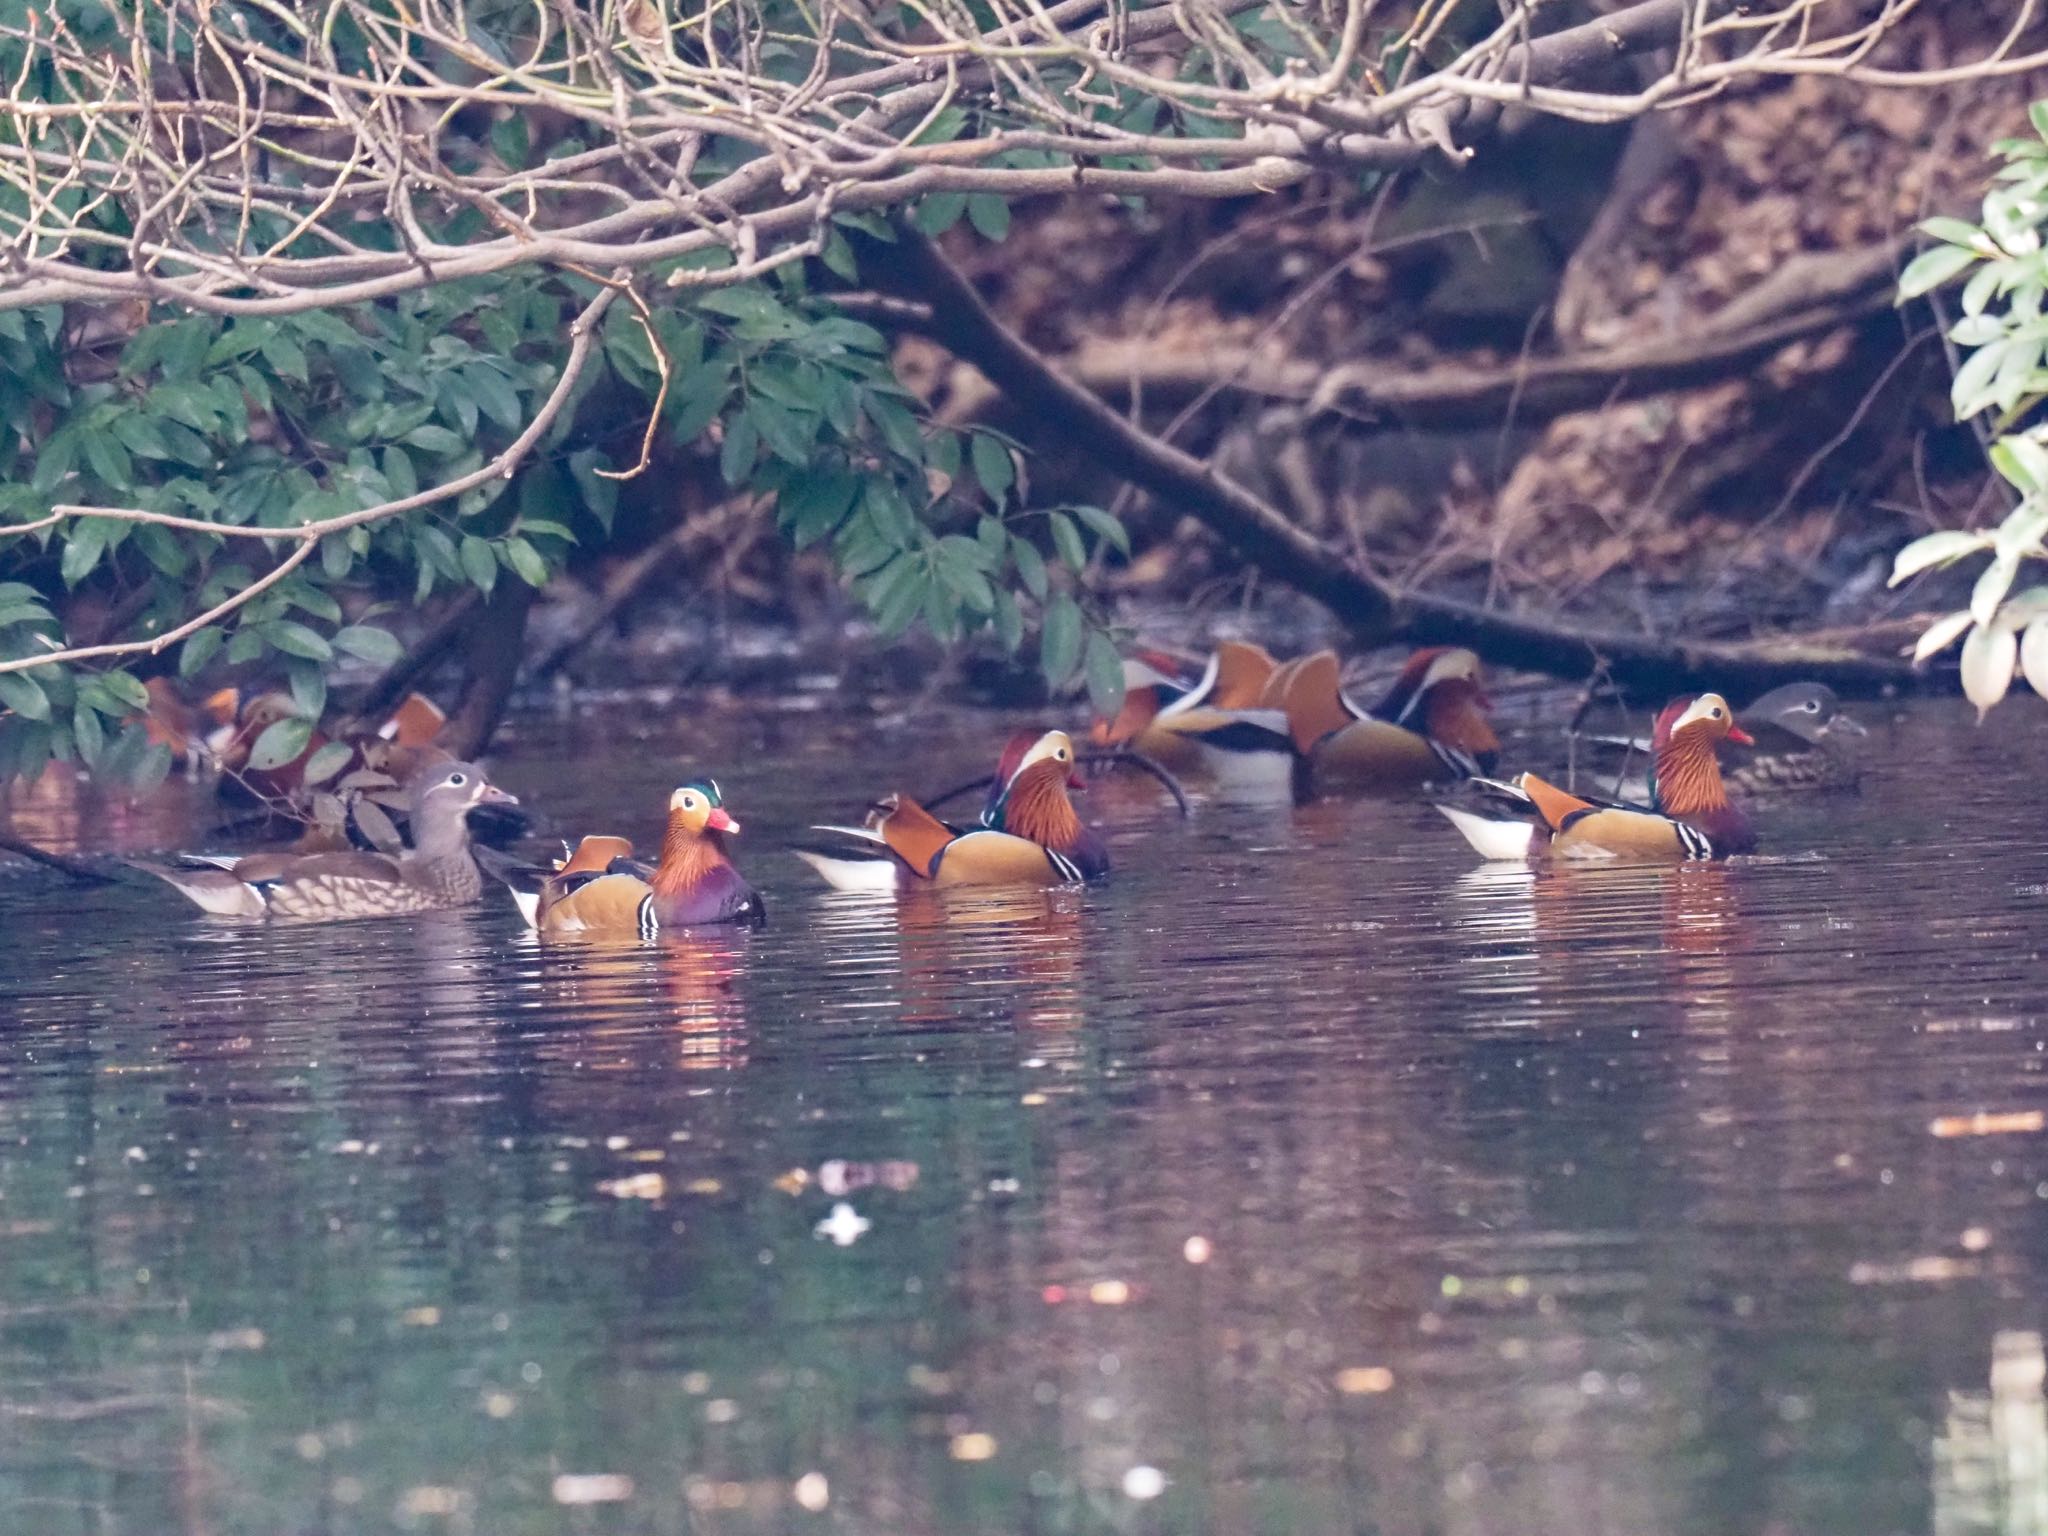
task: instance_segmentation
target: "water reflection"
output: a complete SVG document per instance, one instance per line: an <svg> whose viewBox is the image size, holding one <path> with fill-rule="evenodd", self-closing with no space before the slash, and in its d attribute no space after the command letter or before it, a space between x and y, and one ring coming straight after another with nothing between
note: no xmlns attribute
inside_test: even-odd
<svg viewBox="0 0 2048 1536"><path fill-rule="evenodd" d="M8 943L0 949L0 1531L526 1531L1285 1532L2006 1536L2040 1527L2047 1024L2037 982L2048 930L2018 748L1927 713L1894 744L1915 769L1853 801L1787 808L1766 826L1777 859L1695 869L1475 870L1428 807L1395 803L1211 809L1184 825L1143 786L1090 792L1120 872L1089 892L924 892L881 902L820 892L773 848L829 797L838 762L789 752L753 719L693 721L690 761L748 786L748 866L774 913L765 932L539 945L508 909L323 929L253 930L197 921L141 886L31 901L28 877L0 877ZM505 778L568 825L608 825L659 796L665 761L598 787L574 765L585 731L529 728ZM986 765L985 720L920 746L938 784ZM1931 813L1921 774L1952 788Z"/></svg>

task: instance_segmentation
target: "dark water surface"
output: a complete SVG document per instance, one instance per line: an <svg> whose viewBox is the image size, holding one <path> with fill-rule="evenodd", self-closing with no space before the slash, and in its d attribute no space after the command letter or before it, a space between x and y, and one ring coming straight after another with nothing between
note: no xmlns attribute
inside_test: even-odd
<svg viewBox="0 0 2048 1536"><path fill-rule="evenodd" d="M2016 701L1975 732L1961 704L1926 704L1877 732L1866 794L1785 804L1763 820L1771 859L1693 870L1477 871L1452 830L1417 803L1208 810L1184 825L1143 780L1098 784L1086 808L1111 831L1119 874L1099 890L883 906L826 895L780 846L802 824L895 783L926 791L986 767L1007 723L957 717L939 731L796 712L672 724L637 713L526 723L502 752L499 777L566 828L650 833L680 776L717 773L774 920L760 935L542 949L505 904L427 920L264 930L203 921L153 883L77 895L33 874L0 879L0 1533L246 1536L350 1532L1413 1533L2014 1536L2048 1528L2040 1334L2048 1327L2048 858L2040 710ZM170 817L89 817L88 846L196 837ZM65 818L27 810L21 829L62 838Z"/></svg>

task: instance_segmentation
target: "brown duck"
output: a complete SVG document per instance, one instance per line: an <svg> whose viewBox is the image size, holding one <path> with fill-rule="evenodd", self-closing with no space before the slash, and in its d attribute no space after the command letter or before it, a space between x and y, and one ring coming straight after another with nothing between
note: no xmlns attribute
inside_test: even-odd
<svg viewBox="0 0 2048 1536"><path fill-rule="evenodd" d="M1723 741L1747 746L1752 742L1721 695L1708 693L1671 702L1658 716L1652 740L1654 753L1653 804L1649 809L1575 796L1528 772L1509 782L1475 779L1477 786L1514 806L1521 818L1499 821L1444 805L1438 807L1484 858L1504 860L1521 859L1538 852L1575 860L1704 860L1751 852L1757 843L1747 816L1728 799L1716 752Z"/></svg>
<svg viewBox="0 0 2048 1536"><path fill-rule="evenodd" d="M1109 872L1109 856L1101 837L1081 821L1069 798L1068 788L1080 785L1073 744L1064 731L1016 734L1003 754L978 826L963 829L943 822L905 795L890 795L875 805L862 826L820 826L814 829L834 834L843 845L793 850L838 890L876 892L930 886L1054 885L1095 879Z"/></svg>
<svg viewBox="0 0 2048 1536"><path fill-rule="evenodd" d="M681 785L671 794L659 861L651 866L632 858L632 844L616 836L586 836L553 871L520 871L487 856L487 867L509 886L528 924L544 934L613 933L652 938L663 930L725 924L759 927L766 921L763 901L731 861L726 840L740 832L739 824L726 810L716 781L704 778Z"/></svg>
<svg viewBox="0 0 2048 1536"><path fill-rule="evenodd" d="M174 863L135 860L130 862L171 884L208 913L225 917L334 920L402 915L471 904L482 894L482 881L472 851L467 816L478 805L517 805L516 799L491 785L474 764L450 761L428 765L408 787L413 846L396 856L356 852L257 854L239 857L183 856Z"/></svg>
<svg viewBox="0 0 2048 1536"><path fill-rule="evenodd" d="M1492 771L1500 744L1486 715L1490 702L1483 686L1479 657L1464 648L1429 648L1413 654L1386 695L1370 709L1361 708L1342 692L1339 661L1332 651L1318 652L1285 665L1269 680L1265 702L1283 707L1295 745L1316 789L1398 790L1466 778Z"/></svg>

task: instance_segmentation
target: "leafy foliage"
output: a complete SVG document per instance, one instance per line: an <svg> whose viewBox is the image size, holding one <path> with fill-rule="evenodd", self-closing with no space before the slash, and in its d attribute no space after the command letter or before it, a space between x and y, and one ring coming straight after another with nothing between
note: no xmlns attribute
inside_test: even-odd
<svg viewBox="0 0 2048 1536"><path fill-rule="evenodd" d="M2022 424L2048 396L2048 320L2042 313L2048 293L2048 253L2042 238L2048 223L2048 103L2037 103L2029 113L2037 137L2002 141L1994 148L2006 161L1984 201L1981 224L1950 218L1929 219L1920 227L1939 242L1918 256L1900 277L1901 299L1920 297L1969 273L1960 298L1962 313L1947 335L1966 354L1951 388L1958 421L1995 410L1999 435L1990 448L1990 462L2017 495L2017 503L1997 528L1979 531L1943 530L1922 537L1899 551L1890 580L1894 586L1923 571L1984 553L1992 559L1975 584L1969 606L1932 624L1916 644L1915 661L1932 656L1962 637L1961 682L1981 716L2007 694L2017 670L2038 693L2048 696L2048 584L2012 591L2025 561L2048 558L2048 423Z"/></svg>
<svg viewBox="0 0 2048 1536"><path fill-rule="evenodd" d="M947 643L983 629L1014 652L1032 616L1043 620L1046 674L1064 684L1102 649L1072 589L1095 544L1124 548L1123 528L1097 509L1028 509L1016 446L994 434L931 427L891 371L884 337L808 291L800 268L778 280L705 291L642 320L623 303L609 311L598 365L515 481L494 478L456 499L328 535L315 558L177 649L177 672L190 679L214 666L258 664L281 672L299 712L258 741L259 758L294 758L326 705L329 672L348 661L388 665L400 648L379 620L393 602L425 603L446 587L491 592L502 578L541 586L575 548L610 538L620 483L657 397L668 443L710 454L733 491L775 497L782 527L798 546L823 543L888 635L919 621ZM0 404L22 428L0 446L0 528L47 520L52 503L135 508L237 528L284 528L387 504L475 471L516 438L561 374L568 318L597 290L582 278L527 272L507 281L448 282L385 304L258 319L165 314L109 343L94 343L58 308L0 314ZM65 643L57 612L80 594L131 607L129 634L160 635L250 586L287 543L174 530L111 518L75 517L0 543L0 662L48 654ZM143 686L123 667L44 666L0 674L0 777L33 774L53 756L144 786L168 771L169 749L146 739Z"/></svg>

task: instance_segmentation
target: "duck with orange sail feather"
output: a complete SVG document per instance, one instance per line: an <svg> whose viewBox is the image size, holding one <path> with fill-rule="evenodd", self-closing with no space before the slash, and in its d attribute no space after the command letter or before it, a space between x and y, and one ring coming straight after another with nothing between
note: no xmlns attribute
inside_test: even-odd
<svg viewBox="0 0 2048 1536"><path fill-rule="evenodd" d="M1723 742L1746 745L1751 741L1720 694L1709 693L1671 701L1658 717L1652 739L1655 760L1652 808L1640 808L1573 795L1528 772L1509 782L1477 779L1478 786L1516 808L1517 820L1492 819L1447 806L1438 807L1483 857L1500 860L1522 859L1547 850L1552 857L1580 860L1701 860L1753 852L1757 843L1748 816L1728 798L1716 752Z"/></svg>
<svg viewBox="0 0 2048 1536"><path fill-rule="evenodd" d="M1339 660L1330 650L1303 657L1281 669L1268 684L1266 699L1282 707L1312 788L1323 790L1394 791L1467 778L1492 771L1500 745L1487 716L1492 702L1484 689L1479 658L1470 649L1441 647L1416 651L1385 696L1371 709L1360 708L1342 690Z"/></svg>
<svg viewBox="0 0 2048 1536"><path fill-rule="evenodd" d="M875 892L930 886L1049 885L1089 880L1107 873L1110 859L1101 838L1082 822L1067 793L1081 784L1072 741L1063 730L1018 733L1005 748L978 826L963 829L940 820L908 797L896 793L877 803L861 826L818 826L837 840L831 845L794 850L836 889Z"/></svg>
<svg viewBox="0 0 2048 1536"><path fill-rule="evenodd" d="M759 895L734 866L727 840L740 832L740 825L725 809L721 790L714 779L697 779L679 786L670 797L660 856L651 867L634 859L629 841L613 836L587 836L557 868L544 870L522 869L499 857L485 855L486 867L510 887L522 914L541 934L616 933L650 938L669 930L726 924L762 926L766 910Z"/></svg>
<svg viewBox="0 0 2048 1536"><path fill-rule="evenodd" d="M1209 778L1225 789L1253 790L1268 786L1284 793L1291 784L1294 754L1283 710L1261 706L1261 699L1279 666L1264 648L1247 642L1225 641L1218 645L1202 674L1191 678L1171 657L1155 651L1139 651L1125 662L1125 701L1116 718L1096 720L1090 731L1091 743L1108 749L1127 745L1177 774Z"/></svg>

